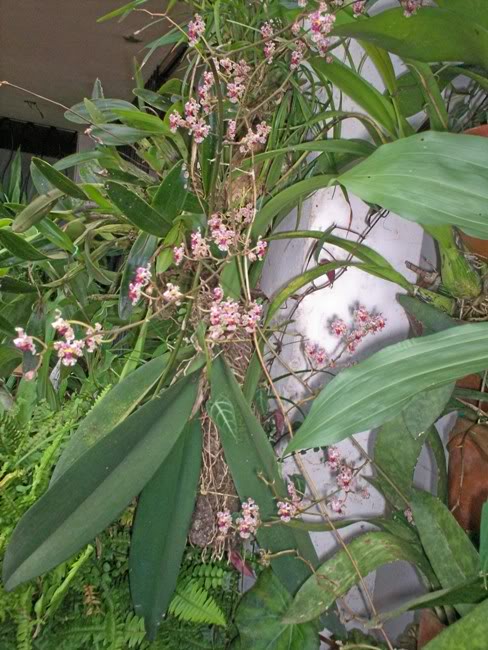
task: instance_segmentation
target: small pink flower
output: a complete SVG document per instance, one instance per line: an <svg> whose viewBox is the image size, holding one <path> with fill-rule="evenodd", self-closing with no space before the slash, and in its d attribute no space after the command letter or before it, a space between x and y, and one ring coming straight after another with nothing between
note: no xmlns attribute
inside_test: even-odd
<svg viewBox="0 0 488 650"><path fill-rule="evenodd" d="M305 343L305 352L308 357L314 366L318 367L322 367L331 363L326 351L323 347L310 343Z"/></svg>
<svg viewBox="0 0 488 650"><path fill-rule="evenodd" d="M95 323L94 327L87 327L85 342L87 350L90 353L94 352L95 350L102 342L103 336L99 333L102 331L102 327L100 323Z"/></svg>
<svg viewBox="0 0 488 650"><path fill-rule="evenodd" d="M354 320L359 323L367 323L370 319L371 317L368 311L362 306L359 306L354 312Z"/></svg>
<svg viewBox="0 0 488 650"><path fill-rule="evenodd" d="M151 280L152 274L151 276L150 266L149 264L145 267L138 267L135 274L134 278L134 282L141 285L143 287L147 286Z"/></svg>
<svg viewBox="0 0 488 650"><path fill-rule="evenodd" d="M332 446L327 448L327 463L332 470L337 470L342 462L342 458L339 451L336 447Z"/></svg>
<svg viewBox="0 0 488 650"><path fill-rule="evenodd" d="M245 91L245 87L242 83L230 82L227 86L227 96L231 103L237 104L243 95Z"/></svg>
<svg viewBox="0 0 488 650"><path fill-rule="evenodd" d="M17 337L13 339L14 346L21 350L23 352L29 352L33 355L37 354L35 345L32 337L27 335L23 329L24 328L16 327Z"/></svg>
<svg viewBox="0 0 488 650"><path fill-rule="evenodd" d="M246 502L242 503L242 516L236 519L237 530L242 539L247 539L252 535L254 535L260 524L260 515L259 508L253 499L249 498Z"/></svg>
<svg viewBox="0 0 488 650"><path fill-rule="evenodd" d="M253 220L256 212L252 203L249 203L245 206L237 209L233 212L233 216L234 220L240 223L251 223Z"/></svg>
<svg viewBox="0 0 488 650"><path fill-rule="evenodd" d="M236 137L236 121L234 120L230 120L228 121L227 130L227 139L231 141L234 141Z"/></svg>
<svg viewBox="0 0 488 650"><path fill-rule="evenodd" d="M336 481L339 487L346 492L350 492L353 486L354 476L352 469L346 465L341 465L339 473L336 478Z"/></svg>
<svg viewBox="0 0 488 650"><path fill-rule="evenodd" d="M205 23L201 15L195 14L194 18L188 25L188 34L190 48L191 47L195 46L205 31Z"/></svg>
<svg viewBox="0 0 488 650"><path fill-rule="evenodd" d="M301 26L299 22L296 22L292 24L291 29L292 33L295 37L299 35L301 31Z"/></svg>
<svg viewBox="0 0 488 650"><path fill-rule="evenodd" d="M329 502L328 504L332 511L338 514L343 514L344 512L344 501L341 500L337 498L332 498Z"/></svg>
<svg viewBox="0 0 488 650"><path fill-rule="evenodd" d="M359 16L360 15L364 12L365 6L365 0L356 0L353 5L353 12L355 17Z"/></svg>
<svg viewBox="0 0 488 650"><path fill-rule="evenodd" d="M55 342L53 347L57 352L58 357L63 365L68 366L74 366L79 358L83 355L83 349L86 343L82 340L78 340L74 339L69 341L59 341Z"/></svg>
<svg viewBox="0 0 488 650"><path fill-rule="evenodd" d="M70 340L74 338L74 332L72 328L68 322L62 318L60 310L55 311L56 320L53 321L51 325L56 331L59 335L65 338L66 340Z"/></svg>
<svg viewBox="0 0 488 650"><path fill-rule="evenodd" d="M225 537L232 525L232 516L229 510L226 510L217 512L217 525L219 532L219 537Z"/></svg>
<svg viewBox="0 0 488 650"><path fill-rule="evenodd" d="M173 257L175 265L178 266L182 263L184 256L185 248L183 243L181 246L173 248Z"/></svg>
<svg viewBox="0 0 488 650"><path fill-rule="evenodd" d="M264 48L264 52L265 60L266 58L268 65L272 63L276 48L276 44L272 41L270 41L265 44Z"/></svg>
<svg viewBox="0 0 488 650"><path fill-rule="evenodd" d="M404 15L408 18L412 16L419 10L422 5L422 0L402 0L402 5L404 9Z"/></svg>
<svg viewBox="0 0 488 650"><path fill-rule="evenodd" d="M296 49L291 53L290 68L293 69L297 69L301 64L303 60L306 49L305 45L302 41L298 41L296 45Z"/></svg>
<svg viewBox="0 0 488 650"><path fill-rule="evenodd" d="M169 119L169 123L171 132L176 133L179 127L183 127L187 126L185 121L178 112L174 111L170 114Z"/></svg>
<svg viewBox="0 0 488 650"><path fill-rule="evenodd" d="M178 285L175 285L171 283L167 283L165 292L162 295L164 300L169 303L174 303L177 305L181 305L181 299L183 296Z"/></svg>
<svg viewBox="0 0 488 650"><path fill-rule="evenodd" d="M257 125L255 132L250 128L246 136L241 140L240 145L240 152L245 153L251 151L259 144L266 144L268 136L272 128L263 121Z"/></svg>
<svg viewBox="0 0 488 650"><path fill-rule="evenodd" d="M210 250L206 241L204 237L203 238L201 234L199 230L191 234L191 250L193 255L195 259L200 260L206 258L210 256Z"/></svg>
<svg viewBox="0 0 488 650"><path fill-rule="evenodd" d="M215 287L212 291L212 295L215 302L219 303L223 300L224 294L224 293L223 289L219 286Z"/></svg>
<svg viewBox="0 0 488 650"><path fill-rule="evenodd" d="M347 332L348 329L346 323L341 319L337 319L332 322L331 327L330 325L331 332L337 336L344 336Z"/></svg>
<svg viewBox="0 0 488 650"><path fill-rule="evenodd" d="M262 315L262 306L254 301L250 306L249 310L241 316L241 324L248 333L254 333Z"/></svg>
<svg viewBox="0 0 488 650"><path fill-rule="evenodd" d="M128 297L132 304L133 305L137 304L141 296L142 288L140 284L131 282L129 285L128 293Z"/></svg>
<svg viewBox="0 0 488 650"><path fill-rule="evenodd" d="M278 511L278 515L281 520L286 523L290 521L294 517L296 513L293 504L287 502L279 501L277 503Z"/></svg>

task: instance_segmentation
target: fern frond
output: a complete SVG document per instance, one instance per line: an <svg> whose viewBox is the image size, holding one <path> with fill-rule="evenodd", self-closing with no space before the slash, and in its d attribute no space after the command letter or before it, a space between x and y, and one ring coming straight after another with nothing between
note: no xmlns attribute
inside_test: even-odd
<svg viewBox="0 0 488 650"><path fill-rule="evenodd" d="M178 586L175 594L169 606L169 612L175 617L188 622L222 626L226 626L226 621L223 613L212 596L195 582L191 580L190 581Z"/></svg>

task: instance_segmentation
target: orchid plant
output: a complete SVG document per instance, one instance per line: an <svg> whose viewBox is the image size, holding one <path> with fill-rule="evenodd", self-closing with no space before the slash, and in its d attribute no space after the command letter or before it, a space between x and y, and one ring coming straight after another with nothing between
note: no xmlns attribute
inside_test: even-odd
<svg viewBox="0 0 488 650"><path fill-rule="evenodd" d="M302 381L309 393L288 411L270 370L277 355L272 338L290 325L275 318L287 299L299 301L320 277L329 287L349 265L370 273L452 313L458 299L479 299L481 280L456 247L457 268L467 277L464 295L444 295L415 286L363 242L369 226L361 233L326 231L277 231L284 217L315 190L337 183L370 203L370 223L390 209L431 229L459 227L488 237L486 214L486 144L479 138L448 133L448 113L436 78L450 68L451 79L465 72L483 90L488 82L478 67L482 45L453 54L445 40L411 44L408 78L427 113L429 131L416 133L405 109L405 78L395 74L389 52L408 58L395 34L414 29L437 29L445 18L471 26L469 11L460 16L456 0L439 0L436 7L423 7L423 0L399 0L398 7L370 16L375 1L224 1L188 3L189 21L177 23L170 12L153 13L137 0L103 17L108 20L135 11L167 25L167 33L149 46L148 57L164 45L187 45L176 74L155 93L139 86L134 90L138 105L105 97L98 81L91 98L66 110L66 119L83 125L94 149L51 165L34 158L31 171L40 194L27 206L6 204L9 216L0 227L3 308L0 324L15 369L21 352L23 378L37 382L38 395L55 406L94 370L110 372L116 385L95 408L63 450L49 489L19 522L6 553L3 571L8 590L45 572L76 553L138 496L130 556L132 596L136 613L144 617L147 635L154 639L174 591L197 498L213 494L210 551L218 556L233 550L239 539L257 542L266 570L238 608L236 647L319 648L321 627L327 626L339 640L345 633L333 604L355 584L362 586L383 647L394 648L363 579L379 565L403 558L417 567L428 589L453 589L468 579L479 598L479 557L442 502L412 488L413 472L423 443L440 448L432 424L446 410L456 377L488 368L485 323L471 324L410 341L410 347L391 346L353 367L347 358L365 338L385 328L385 317L355 305L352 325L335 318L330 326L338 341L337 350L327 352L321 341L300 340L308 377L331 375L332 379L321 392ZM258 285L264 261L274 239L311 238L316 264L268 299ZM371 463L395 514L372 522L384 532L368 533L347 545L339 533L349 497L369 498L360 472ZM455 538L468 558L465 573L449 584L437 562L428 529L429 516L449 539ZM351 434L381 425L374 460L361 449L361 461L348 461L334 445ZM348 49L350 37L356 37L381 74L386 89L384 95L363 79ZM299 451L317 446L332 477L330 494L320 494ZM289 434L288 449L305 483L298 486L284 475L272 445L274 434ZM321 565L308 531L333 532L340 546L337 555ZM341 123L347 119L361 120L369 136L362 140L341 139ZM401 433L407 454L392 469L385 462L390 444ZM328 243L345 250L347 259L320 262L320 252ZM271 607L279 614L268 630L248 625L254 615L264 621ZM357 111L343 111L334 90L350 96L359 106ZM273 399L275 431L263 428L270 418L268 396ZM74 182L61 172L76 165L80 181ZM289 635L290 645L270 645L267 641ZM394 164L399 184L383 172ZM230 474L232 480L217 490L218 479ZM483 29L488 35L488 14L483 10ZM391 387L385 386L386 371L392 371ZM321 523L302 517L313 511ZM461 607L455 616L472 615ZM456 160L443 167L446 156Z"/></svg>

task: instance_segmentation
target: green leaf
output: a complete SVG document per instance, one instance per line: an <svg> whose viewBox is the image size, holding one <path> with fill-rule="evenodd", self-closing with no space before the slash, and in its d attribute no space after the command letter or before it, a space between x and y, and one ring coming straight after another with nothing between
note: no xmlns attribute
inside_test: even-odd
<svg viewBox="0 0 488 650"><path fill-rule="evenodd" d="M56 246L72 254L76 253L76 248L68 236L55 222L50 219L44 219L37 224L37 231Z"/></svg>
<svg viewBox="0 0 488 650"><path fill-rule="evenodd" d="M420 324L425 334L431 334L461 325L461 321L457 321L438 309L411 296L399 294L397 300L407 313L414 321L416 324Z"/></svg>
<svg viewBox="0 0 488 650"><path fill-rule="evenodd" d="M87 197L83 190L75 183L47 162L34 156L32 159L32 164L37 168L50 184L65 194L76 199L87 200Z"/></svg>
<svg viewBox="0 0 488 650"><path fill-rule="evenodd" d="M455 15L449 10L430 7L425 7L409 18L405 18L401 8L391 9L369 18L336 27L332 32L338 36L355 38L372 43L404 58L409 58L424 62L450 61L477 64L485 66L488 59L488 24L482 26L477 20L477 14L470 15L465 11Z"/></svg>
<svg viewBox="0 0 488 650"><path fill-rule="evenodd" d="M288 187L280 192L267 202L258 212L254 221L252 232L252 236L256 238L260 235L263 236L271 224L274 217L285 208L290 209L299 202L303 198L319 189L327 187L334 178L332 175L322 175L303 180Z"/></svg>
<svg viewBox="0 0 488 650"><path fill-rule="evenodd" d="M424 646L424 650L460 650L465 648L471 650L485 650L488 633L488 598L459 621L449 626L439 635Z"/></svg>
<svg viewBox="0 0 488 650"><path fill-rule="evenodd" d="M133 88L133 94L137 97L141 99L147 104L156 108L162 111L167 111L171 104L168 100L161 96L160 94L153 91L142 88Z"/></svg>
<svg viewBox="0 0 488 650"><path fill-rule="evenodd" d="M4 317L0 314L0 332L4 334L6 336L15 336L15 330L13 325Z"/></svg>
<svg viewBox="0 0 488 650"><path fill-rule="evenodd" d="M138 503L131 541L129 574L132 599L136 615L144 617L146 630L149 640L156 637L158 628L167 609L176 586L179 571L194 508L200 472L202 439L200 422L196 420L186 426L181 436L170 453L142 492Z"/></svg>
<svg viewBox="0 0 488 650"><path fill-rule="evenodd" d="M142 232L138 236L131 249L127 258L122 277L119 297L118 310L120 318L127 320L132 312L134 306L128 296L129 285L133 280L137 267L146 267L156 250L158 243L158 239L153 235Z"/></svg>
<svg viewBox="0 0 488 650"><path fill-rule="evenodd" d="M151 134L170 135L171 131L161 118L157 116L137 110L115 109L114 112L123 123L132 128L144 130Z"/></svg>
<svg viewBox="0 0 488 650"><path fill-rule="evenodd" d="M318 622L313 622L297 624L284 624L282 619L291 602L291 597L270 568L262 572L254 586L244 594L237 609L235 623L239 631L242 648L251 648L255 650L318 650L320 643Z"/></svg>
<svg viewBox="0 0 488 650"><path fill-rule="evenodd" d="M119 119L118 115L115 113L115 109L124 109L128 111L135 111L139 110L134 105L127 101L118 99L95 98L90 101L104 118L106 123L113 122ZM65 112L64 117L69 121L79 124L92 124L92 119L88 110L84 102L80 102L69 109Z"/></svg>
<svg viewBox="0 0 488 650"><path fill-rule="evenodd" d="M0 377L9 377L13 371L22 361L22 356L20 352L15 348L10 346L4 345L0 345Z"/></svg>
<svg viewBox="0 0 488 650"><path fill-rule="evenodd" d="M315 619L332 606L336 599L342 597L355 585L360 581L360 576L364 577L381 566L390 563L401 560L409 562L421 570L425 577L430 578L429 564L422 552L413 544L387 533L381 532L373 532L363 534L348 543L348 552L341 550L319 567L314 574L305 582L296 595L284 618L284 623L294 623L310 621ZM357 569L352 563L350 557L354 559Z"/></svg>
<svg viewBox="0 0 488 650"><path fill-rule="evenodd" d="M425 432L443 414L444 410L452 395L454 388L454 382L446 385L423 392L415 396L407 405L401 414L407 430L414 438Z"/></svg>
<svg viewBox="0 0 488 650"><path fill-rule="evenodd" d="M37 293L37 289L35 285L7 276L2 276L0 279L0 292L5 293L21 294L30 293Z"/></svg>
<svg viewBox="0 0 488 650"><path fill-rule="evenodd" d="M488 324L478 323L460 326L432 335L405 341L386 347L360 363L339 373L320 393L314 401L308 416L287 448L285 453L311 447L333 444L351 435L380 425L399 414L413 397L425 390L448 384L467 374L484 370L488 367L488 352L486 348Z"/></svg>
<svg viewBox="0 0 488 650"><path fill-rule="evenodd" d="M206 589L200 586L197 580L190 580L178 586L175 594L169 606L169 613L173 616L183 621L208 625L226 626L226 621L224 615L214 598L210 596Z"/></svg>
<svg viewBox="0 0 488 650"><path fill-rule="evenodd" d="M348 96L363 109L377 122L385 128L392 135L396 134L396 118L394 108L390 101L386 98L371 84L358 73L335 58L330 63L319 57L312 57L310 62L314 70L318 73L320 77L328 80Z"/></svg>
<svg viewBox="0 0 488 650"><path fill-rule="evenodd" d="M0 243L11 253L15 256L23 260L30 261L46 260L50 257L39 250L39 249L31 244L21 237L5 229L0 229Z"/></svg>
<svg viewBox="0 0 488 650"><path fill-rule="evenodd" d="M448 115L441 89L431 68L428 64L416 61L406 60L408 67L412 72L422 91L431 130L444 131L448 130Z"/></svg>
<svg viewBox="0 0 488 650"><path fill-rule="evenodd" d="M227 463L230 469L234 483L241 499L254 498L259 507L263 521L276 515L275 495L286 496L286 488L280 474L275 455L265 432L247 403L233 374L220 356L212 362L211 379L211 403L209 413L218 428ZM273 527L262 527L258 530L257 537L262 548L270 550L274 553L297 548L302 557L315 565L317 560L313 546L308 535L302 531L285 530ZM286 587L293 593L311 573L305 563L292 556L285 556L271 560L273 569ZM273 484L273 493L268 487Z"/></svg>
<svg viewBox="0 0 488 650"><path fill-rule="evenodd" d="M468 135L436 132L425 132L381 146L368 158L340 176L338 180L351 192L368 202L377 204L409 220L430 225L448 224L457 226L473 236L488 238L488 143L485 138Z"/></svg>
<svg viewBox="0 0 488 650"><path fill-rule="evenodd" d="M412 496L411 502L414 519L424 550L442 587L447 589L476 576L479 570L479 556L473 545L463 530L449 510L439 499L426 492L416 490ZM472 607L465 605L458 605L457 609L461 615L465 615Z"/></svg>
<svg viewBox="0 0 488 650"><path fill-rule="evenodd" d="M166 235L169 230L169 225L158 212L151 207L148 203L137 194L119 183L109 181L106 183L107 195L112 202L125 216L132 224L146 232L160 237Z"/></svg>
<svg viewBox="0 0 488 650"><path fill-rule="evenodd" d="M481 570L484 574L488 573L488 500L483 505L482 511L480 531L480 566Z"/></svg>
<svg viewBox="0 0 488 650"><path fill-rule="evenodd" d="M163 355L144 364L115 386L96 404L69 439L55 467L51 480L51 485L78 459L125 420L147 395L149 391L153 388L163 372L167 363L167 355Z"/></svg>
<svg viewBox="0 0 488 650"><path fill-rule="evenodd" d="M135 128L120 124L105 124L100 126L92 127L91 136L102 144L113 146L122 146L136 143L148 137L152 134L147 130Z"/></svg>
<svg viewBox="0 0 488 650"><path fill-rule="evenodd" d="M188 195L186 187L187 184L182 170L183 162L181 161L176 164L167 174L157 190L152 201L152 207L171 225L175 218L180 215Z"/></svg>
<svg viewBox="0 0 488 650"><path fill-rule="evenodd" d="M19 233L24 232L44 218L52 209L57 202L65 193L58 189L53 189L46 193L37 197L30 203L16 216L12 225L12 231Z"/></svg>
<svg viewBox="0 0 488 650"><path fill-rule="evenodd" d="M190 415L197 394L198 374L179 381L157 398L150 401L96 443L76 461L24 515L15 529L6 552L3 567L3 578L5 589L10 590L22 583L42 574L72 556L116 518L152 477L175 445Z"/></svg>

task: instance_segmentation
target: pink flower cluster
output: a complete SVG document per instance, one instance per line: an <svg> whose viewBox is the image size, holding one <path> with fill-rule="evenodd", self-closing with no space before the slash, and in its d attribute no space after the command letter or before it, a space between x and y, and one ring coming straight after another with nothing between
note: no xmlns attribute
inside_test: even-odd
<svg viewBox="0 0 488 650"><path fill-rule="evenodd" d="M221 213L214 213L208 222L210 229L211 237L217 246L221 251L227 252L232 244L235 243L236 233L233 229L227 227L223 221Z"/></svg>
<svg viewBox="0 0 488 650"><path fill-rule="evenodd" d="M253 151L258 144L265 145L267 141L268 136L271 131L271 126L267 125L264 121L256 126L255 131L250 127L247 134L240 142L240 152L245 153Z"/></svg>
<svg viewBox="0 0 488 650"><path fill-rule="evenodd" d="M33 355L36 355L37 351L32 337L26 334L23 328L16 327L17 337L13 339L14 346L23 352L29 352Z"/></svg>
<svg viewBox="0 0 488 650"><path fill-rule="evenodd" d="M203 82L200 86L198 90L200 105L206 115L210 114L212 107L211 94L211 90L214 84L214 77L213 72L205 71L203 77Z"/></svg>
<svg viewBox="0 0 488 650"><path fill-rule="evenodd" d="M343 339L347 346L347 350L351 353L355 352L358 346L367 335L371 334L375 334L379 331L383 330L386 324L386 319L380 314L372 314L361 306L354 311L353 317L354 321L353 325L350 329L342 319L337 319L333 321L330 327L332 333Z"/></svg>
<svg viewBox="0 0 488 650"><path fill-rule="evenodd" d="M56 310L55 314L56 318L53 322L52 326L58 334L64 338L64 341L56 341L53 346L56 351L62 364L66 366L74 366L79 358L83 355L83 351L86 347L87 352L93 353L102 342L102 334L101 336L102 327L100 323L96 323L94 327L87 326L85 339L76 339L74 331L69 322L63 319L60 311Z"/></svg>
<svg viewBox="0 0 488 650"><path fill-rule="evenodd" d="M330 45L330 40L328 36L332 30L336 19L335 15L328 13L328 8L326 2L321 2L318 9L309 16L310 25L312 34L311 39L316 46L320 55L322 56L326 56Z"/></svg>
<svg viewBox="0 0 488 650"><path fill-rule="evenodd" d="M247 539L252 535L254 535L261 522L260 517L259 507L251 497L242 503L240 516L235 519L235 528L237 532L242 539ZM229 510L225 510L217 513L217 527L219 532L218 539L224 539L233 526L232 516Z"/></svg>
<svg viewBox="0 0 488 650"><path fill-rule="evenodd" d="M257 240L255 248L250 251L247 256L250 262L254 262L257 260L261 260L264 258L268 245L266 241L262 240L261 235Z"/></svg>
<svg viewBox="0 0 488 650"><path fill-rule="evenodd" d="M210 310L210 322L209 335L212 340L216 341L221 339L225 336L232 336L240 326L248 333L254 333L257 325L262 315L262 306L255 302L251 303L248 310L241 306L238 302L231 299L224 301L222 288L218 287L213 290L213 300Z"/></svg>
<svg viewBox="0 0 488 650"><path fill-rule="evenodd" d="M305 343L305 352L314 367L321 368L325 366L331 365L331 360L329 358L325 349L317 344L313 343Z"/></svg>
<svg viewBox="0 0 488 650"><path fill-rule="evenodd" d="M423 0L401 0L401 4L404 10L405 17L410 17L416 13L421 7L423 3Z"/></svg>
<svg viewBox="0 0 488 650"><path fill-rule="evenodd" d="M278 507L278 515L283 522L288 522L299 514L300 509L302 506L302 500L297 493L294 483L289 482L287 488L290 500L286 501L278 501L277 505Z"/></svg>
<svg viewBox="0 0 488 650"><path fill-rule="evenodd" d="M343 514L348 494L354 491L363 498L369 498L369 493L366 487L357 486L356 476L356 472L353 466L349 465L336 447L330 446L327 451L327 458L326 463L332 471L336 472L335 478L338 489L344 493L344 497L334 497L329 500L329 506L336 514Z"/></svg>
<svg viewBox="0 0 488 650"><path fill-rule="evenodd" d="M171 283L167 283L166 288L162 295L164 300L169 303L175 303L177 306L181 304L181 300L183 296L178 285L175 285Z"/></svg>
<svg viewBox="0 0 488 650"><path fill-rule="evenodd" d="M191 234L191 250L192 254L195 259L200 260L206 258L210 256L210 250L208 245L205 239L201 233L199 229Z"/></svg>
<svg viewBox="0 0 488 650"><path fill-rule="evenodd" d="M190 48L191 47L195 46L205 31L205 23L201 15L195 14L193 19L188 25L188 36Z"/></svg>
<svg viewBox="0 0 488 650"><path fill-rule="evenodd" d="M276 48L276 43L272 40L268 40L273 38L274 32L273 22L270 21L263 24L260 29L261 35L264 39L268 39L264 46L264 54L268 64L272 63Z"/></svg>
<svg viewBox="0 0 488 650"><path fill-rule="evenodd" d="M176 111L170 114L169 121L170 125L170 129L174 134L180 127L188 129L189 134L193 136L196 143L202 143L210 132L210 125L206 123L204 118L200 117L200 110L204 109L205 114L209 106L206 99L203 106L192 98L185 105L185 118L182 118L180 114Z"/></svg>
<svg viewBox="0 0 488 650"><path fill-rule="evenodd" d="M236 104L242 99L246 89L246 82L249 77L251 72L251 68L243 58L237 62L232 61L230 58L225 58L218 61L216 61L222 74L228 77L227 88L226 90L228 99L231 103Z"/></svg>
<svg viewBox="0 0 488 650"><path fill-rule="evenodd" d="M185 251L185 247L184 244L180 244L182 245L173 248L173 257L175 265L178 266L181 264L184 258Z"/></svg>
<svg viewBox="0 0 488 650"><path fill-rule="evenodd" d="M150 283L151 279L150 265L145 266L147 267L138 267L132 280L129 284L128 296L132 304L135 305L139 300L142 294L142 290Z"/></svg>
<svg viewBox="0 0 488 650"><path fill-rule="evenodd" d="M356 0L353 5L353 12L355 17L356 17L360 15L364 12L366 0Z"/></svg>
<svg viewBox="0 0 488 650"><path fill-rule="evenodd" d="M291 54L290 67L293 70L297 69L301 64L304 58L307 49L307 45L302 41L298 40L295 45L295 48Z"/></svg>

